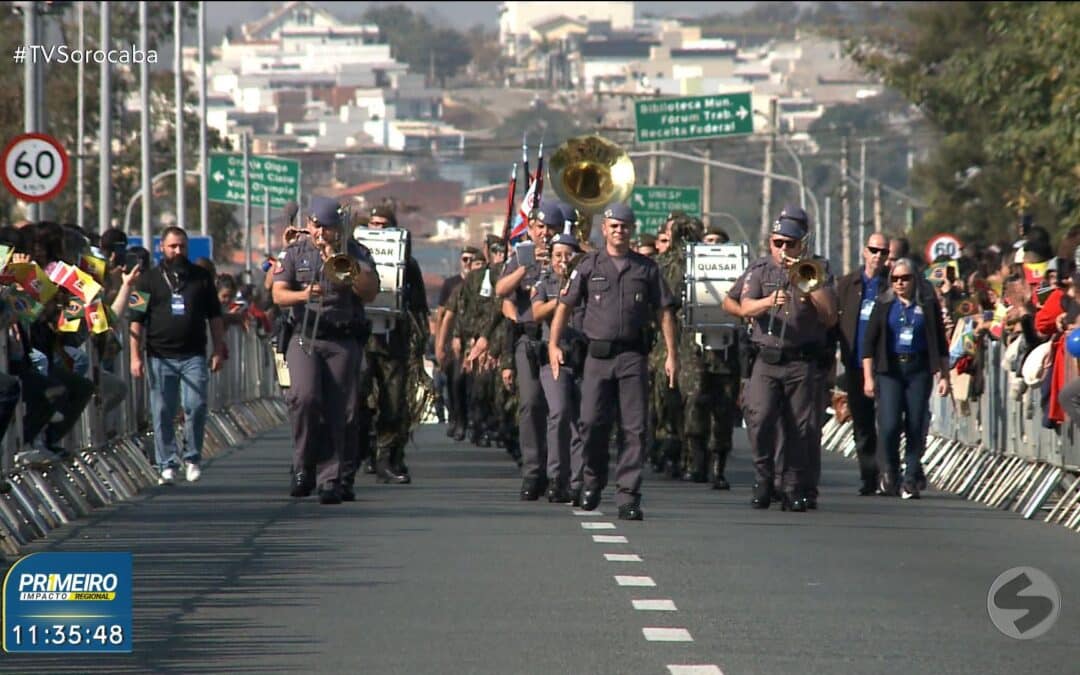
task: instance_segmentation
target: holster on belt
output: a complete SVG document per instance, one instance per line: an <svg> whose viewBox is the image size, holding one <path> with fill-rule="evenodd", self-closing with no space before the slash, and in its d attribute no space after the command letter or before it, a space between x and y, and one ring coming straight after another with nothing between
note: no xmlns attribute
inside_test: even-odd
<svg viewBox="0 0 1080 675"><path fill-rule="evenodd" d="M275 351L279 354L286 354L289 342L294 331L294 325L288 316L279 315L276 320L275 331L272 340Z"/></svg>

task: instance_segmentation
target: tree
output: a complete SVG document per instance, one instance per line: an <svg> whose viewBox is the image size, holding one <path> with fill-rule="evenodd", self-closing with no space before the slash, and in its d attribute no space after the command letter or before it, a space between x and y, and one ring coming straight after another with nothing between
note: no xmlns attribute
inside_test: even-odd
<svg viewBox="0 0 1080 675"><path fill-rule="evenodd" d="M386 6L375 6L364 12L363 19L378 26L381 37L390 44L395 57L409 65L411 71L426 73L432 70L441 87L445 86L446 80L454 76L471 61L472 55L466 37L458 31L448 28L436 28L424 17L415 13L404 5L397 4Z"/></svg>
<svg viewBox="0 0 1080 675"><path fill-rule="evenodd" d="M866 71L877 74L908 98L944 136L926 163L918 169L917 182L930 196L927 225L970 234L985 233L1007 239L1020 212L1033 212L1040 223L1061 230L1080 223L1080 120L1076 114L1076 101L1080 100L1080 6L1070 3L964 2L943 4L918 3L903 7L900 20L888 30L875 31L848 40L848 51Z"/></svg>

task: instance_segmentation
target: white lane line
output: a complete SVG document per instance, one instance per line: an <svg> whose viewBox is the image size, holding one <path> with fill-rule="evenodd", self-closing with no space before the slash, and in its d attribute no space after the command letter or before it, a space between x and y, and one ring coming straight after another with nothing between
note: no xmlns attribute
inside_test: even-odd
<svg viewBox="0 0 1080 675"><path fill-rule="evenodd" d="M599 511L593 511L575 510L571 513L576 516L582 516L586 517L595 516L603 516L604 514Z"/></svg>
<svg viewBox="0 0 1080 675"><path fill-rule="evenodd" d="M646 587L655 587L656 583L649 576L615 575L615 580L619 586Z"/></svg>
<svg viewBox="0 0 1080 675"><path fill-rule="evenodd" d="M581 527L586 530L611 530L616 529L616 524L609 522L582 522Z"/></svg>
<svg viewBox="0 0 1080 675"><path fill-rule="evenodd" d="M717 665L668 665L668 670L671 675L724 675Z"/></svg>
<svg viewBox="0 0 1080 675"><path fill-rule="evenodd" d="M592 538L595 543L628 543L628 539L624 536L620 535L593 535Z"/></svg>
<svg viewBox="0 0 1080 675"><path fill-rule="evenodd" d="M610 562L642 562L642 559L636 554L627 554L605 553L604 555L606 560Z"/></svg>
<svg viewBox="0 0 1080 675"><path fill-rule="evenodd" d="M688 630L683 628L649 627L642 628L644 636L647 641L676 642L692 642L693 640Z"/></svg>
<svg viewBox="0 0 1080 675"><path fill-rule="evenodd" d="M671 599L636 599L632 601L635 610L646 611L677 611L675 604Z"/></svg>

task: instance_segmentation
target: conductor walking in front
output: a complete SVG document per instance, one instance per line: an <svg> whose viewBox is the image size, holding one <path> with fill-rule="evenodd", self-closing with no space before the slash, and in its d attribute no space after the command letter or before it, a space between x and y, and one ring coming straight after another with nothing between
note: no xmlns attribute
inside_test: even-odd
<svg viewBox="0 0 1080 675"><path fill-rule="evenodd" d="M584 434L584 488L580 505L585 510L594 510L607 483L609 458L608 445L616 404L619 409L625 447L620 448L616 472L616 502L621 520L643 520L640 504L641 472L646 450L645 445L648 396L648 350L645 329L658 311L661 316L660 325L668 351L663 370L671 387L677 372L676 326L673 309L675 302L654 261L629 249L636 218L627 205L615 202L605 210L603 228L605 246L584 256L564 286L549 335L549 359L554 379L559 379L559 366L566 361L559 343L574 306L584 304L583 331L589 342L582 383L580 419Z"/></svg>

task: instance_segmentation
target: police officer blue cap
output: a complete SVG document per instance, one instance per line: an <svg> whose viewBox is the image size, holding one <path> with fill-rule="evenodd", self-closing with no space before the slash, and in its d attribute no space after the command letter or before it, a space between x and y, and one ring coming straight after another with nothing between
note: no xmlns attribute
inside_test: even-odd
<svg viewBox="0 0 1080 675"><path fill-rule="evenodd" d="M802 239L806 237L809 229L809 217L805 210L798 206L786 205L783 209L772 227L772 233L791 238L798 239Z"/></svg>
<svg viewBox="0 0 1080 675"><path fill-rule="evenodd" d="M317 197L312 197L309 207L309 217L321 225L335 227L340 225L340 221L339 204L335 199L326 197Z"/></svg>
<svg viewBox="0 0 1080 675"><path fill-rule="evenodd" d="M562 228L564 219L562 202L556 200L551 200L543 199L537 211L536 218L547 227L555 227Z"/></svg>
<svg viewBox="0 0 1080 675"><path fill-rule="evenodd" d="M576 238L572 234L562 233L554 237L551 242L552 246L560 244L568 246L580 252L580 246Z"/></svg>
<svg viewBox="0 0 1080 675"><path fill-rule="evenodd" d="M603 214L606 219L614 219L632 225L636 223L634 211L626 204L621 202L616 202L611 204L605 209Z"/></svg>

